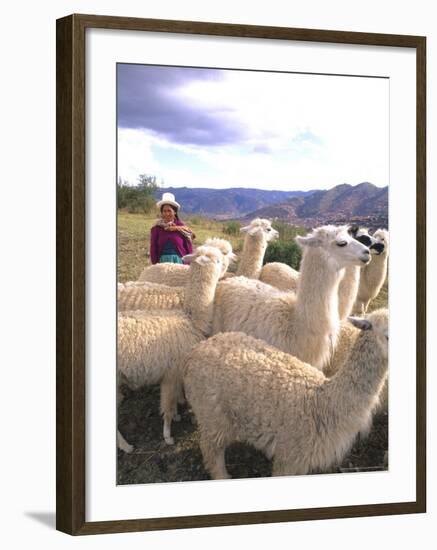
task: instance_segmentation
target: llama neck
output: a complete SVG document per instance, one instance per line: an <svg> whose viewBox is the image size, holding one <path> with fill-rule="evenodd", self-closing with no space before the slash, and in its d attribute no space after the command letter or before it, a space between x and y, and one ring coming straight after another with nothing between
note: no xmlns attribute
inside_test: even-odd
<svg viewBox="0 0 437 550"><path fill-rule="evenodd" d="M339 302L339 315L340 321L344 320L351 312L357 296L360 278L360 267L356 266L350 266L344 269L344 275L340 282L338 298Z"/></svg>
<svg viewBox="0 0 437 550"><path fill-rule="evenodd" d="M331 346L335 346L339 327L338 298L338 288L344 270L338 267L336 263L326 256L321 248L309 248L305 252L302 262L296 299L295 311L299 318L300 323L308 337L313 339L315 348L319 342L322 347L326 338L331 339ZM315 359L315 363L319 363L319 359Z"/></svg>
<svg viewBox="0 0 437 550"><path fill-rule="evenodd" d="M380 279L385 279L387 268L387 259L388 257L387 252L383 252L382 254L373 256L371 261L363 270L363 277L370 282L376 282Z"/></svg>
<svg viewBox="0 0 437 550"><path fill-rule="evenodd" d="M379 393L386 378L388 362L386 358L382 357L379 346L374 337L372 331L363 331L357 339L345 364L334 376L321 387L321 399L324 400L321 410L331 411L337 422L337 428L341 429L340 423L343 422L345 430L349 424L355 425L358 420L364 418L370 413L377 401Z"/></svg>
<svg viewBox="0 0 437 550"><path fill-rule="evenodd" d="M237 276L243 276L254 279L259 279L263 264L264 257L267 246L267 243L261 238L246 235L244 243L242 256L237 271Z"/></svg>
<svg viewBox="0 0 437 550"><path fill-rule="evenodd" d="M192 264L190 267L189 277L184 292L184 303L183 310L191 319L193 326L200 331L206 336L210 335L212 329L213 307L215 292L218 278L216 273L209 272L204 269L202 270L199 266Z"/></svg>

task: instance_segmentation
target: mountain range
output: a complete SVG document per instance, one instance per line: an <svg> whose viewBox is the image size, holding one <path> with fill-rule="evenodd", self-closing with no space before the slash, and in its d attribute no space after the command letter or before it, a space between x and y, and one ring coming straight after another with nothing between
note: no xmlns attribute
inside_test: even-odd
<svg viewBox="0 0 437 550"><path fill-rule="evenodd" d="M232 219L241 217L251 212L273 204L280 203L290 198L310 195L314 191L281 191L244 188L213 189L207 188L191 188L185 187L177 188L170 187L166 188L160 188L155 197L160 199L163 192L170 192L174 194L176 199L182 206L182 213L197 214L201 214L218 219Z"/></svg>
<svg viewBox="0 0 437 550"><path fill-rule="evenodd" d="M310 227L328 223L344 223L354 222L372 227L388 227L388 187L380 188L368 182L364 182L355 186L345 184L339 185L331 189L322 191L316 191L308 195L290 198L285 201L258 209L244 216L245 219L251 219L255 217L262 217L280 220L288 223Z"/></svg>
<svg viewBox="0 0 437 550"><path fill-rule="evenodd" d="M357 185L342 184L328 190L296 191L280 191L240 188L219 189L197 188L161 188L155 197L160 198L162 192L171 192L182 205L182 214L201 214L221 220L236 219L245 222L256 217L262 217L308 227L329 223L345 223L354 222L372 227L388 227L388 187L380 188L366 181Z"/></svg>

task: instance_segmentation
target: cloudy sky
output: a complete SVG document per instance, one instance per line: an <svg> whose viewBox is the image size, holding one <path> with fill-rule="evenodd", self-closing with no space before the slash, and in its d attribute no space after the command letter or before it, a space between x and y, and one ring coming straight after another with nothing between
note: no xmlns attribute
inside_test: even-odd
<svg viewBox="0 0 437 550"><path fill-rule="evenodd" d="M387 79L208 69L118 64L118 176L134 185L140 173L154 175L167 186L207 187L212 188L247 187L284 190L326 189L342 183L357 184L367 180L379 186L388 185L389 121L389 95Z"/></svg>

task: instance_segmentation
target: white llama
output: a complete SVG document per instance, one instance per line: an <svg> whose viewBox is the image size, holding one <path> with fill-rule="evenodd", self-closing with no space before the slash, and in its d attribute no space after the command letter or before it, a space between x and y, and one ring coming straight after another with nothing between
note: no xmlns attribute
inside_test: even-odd
<svg viewBox="0 0 437 550"><path fill-rule="evenodd" d="M242 331L255 337L263 339L283 351L290 353L320 369L327 363L335 344L339 328L338 289L343 272L343 268L352 265L364 265L370 261L370 253L366 246L356 240L349 234L347 226L336 227L327 225L316 229L305 237L296 236L296 241L304 248L299 285L297 294L280 292L260 282L240 277L231 278L221 282L216 292L213 329L213 333L228 331Z"/></svg>
<svg viewBox="0 0 437 550"><path fill-rule="evenodd" d="M266 219L257 218L251 221L249 225L241 228L240 231L245 234L243 249L238 266L236 276L244 276L253 279L259 279L262 271L265 252L269 243L280 235L272 226L270 221Z"/></svg>
<svg viewBox="0 0 437 550"><path fill-rule="evenodd" d="M294 475L325 471L341 462L359 432L367 431L372 419L372 414L387 373L388 357L388 310L380 310L369 315L367 319L350 319L362 330L344 366L332 379L328 379L317 369L261 341L241 333L219 334L196 346L185 362L184 383L187 398L195 414L200 430L200 445L205 466L213 479L229 479L225 461L225 449L231 442L238 441L245 442L264 452L269 459L273 459L273 475Z"/></svg>
<svg viewBox="0 0 437 550"><path fill-rule="evenodd" d="M339 286L339 316L341 321L345 320L352 312L354 304L356 300L360 281L361 272L366 267L353 266L345 267L345 272ZM356 225L351 225L349 229L350 234L357 240L369 248L372 254L371 248L377 241L370 235L367 228L359 227Z"/></svg>
<svg viewBox="0 0 437 550"><path fill-rule="evenodd" d="M185 291L184 287L171 287L166 285L146 282L136 282L118 283L117 298L118 312L138 310L176 309L182 307L183 305ZM187 269L187 275L190 270Z"/></svg>
<svg viewBox="0 0 437 550"><path fill-rule="evenodd" d="M187 283L188 277L188 265L175 264L169 263L159 263L144 268L138 279L139 282L147 282L160 284L175 287L183 287ZM204 245L209 246L213 246L219 249L223 255L222 276L225 274L231 263L235 262L237 257L233 252L231 243L227 240L215 237L211 237L206 240Z"/></svg>
<svg viewBox="0 0 437 550"><path fill-rule="evenodd" d="M297 292L300 272L283 263L279 262L272 262L263 266L260 280L283 291L292 291ZM339 312L340 320L344 320L351 314L357 295L360 277L361 268L358 266L349 266L345 268L343 276L339 286ZM371 245L376 243L375 239L370 236L367 229L354 225L349 227L350 234L357 240L369 248Z"/></svg>
<svg viewBox="0 0 437 550"><path fill-rule="evenodd" d="M386 279L388 265L389 247L389 234L387 230L379 229L373 234L373 238L377 241L370 248L372 255L372 262L367 266L361 270L359 287L355 304L354 311L360 314L364 314L366 312L370 302L377 297Z"/></svg>
<svg viewBox="0 0 437 550"><path fill-rule="evenodd" d="M193 255L185 256L185 261L190 261L189 280L185 288L185 295L183 311L171 310L148 311L146 316L134 313L130 316L125 312L118 318L118 336L117 361L118 384L125 384L135 390L149 384L161 383L161 410L164 421L163 433L165 441L169 444L174 443L171 434L171 421L177 412L177 400L181 393L181 377L179 371L181 362L189 351L198 343L211 333L212 311L216 285L222 272L223 256L217 248L206 246L200 246ZM118 433L118 446L127 452L132 451L132 446L128 444L120 433Z"/></svg>

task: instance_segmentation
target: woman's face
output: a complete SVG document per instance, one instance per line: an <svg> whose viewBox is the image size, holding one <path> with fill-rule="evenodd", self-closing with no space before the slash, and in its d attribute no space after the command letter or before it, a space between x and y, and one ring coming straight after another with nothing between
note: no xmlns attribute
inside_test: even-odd
<svg viewBox="0 0 437 550"><path fill-rule="evenodd" d="M173 209L168 205L164 205L162 208L162 217L166 222L170 222L174 221L175 217L175 213Z"/></svg>

